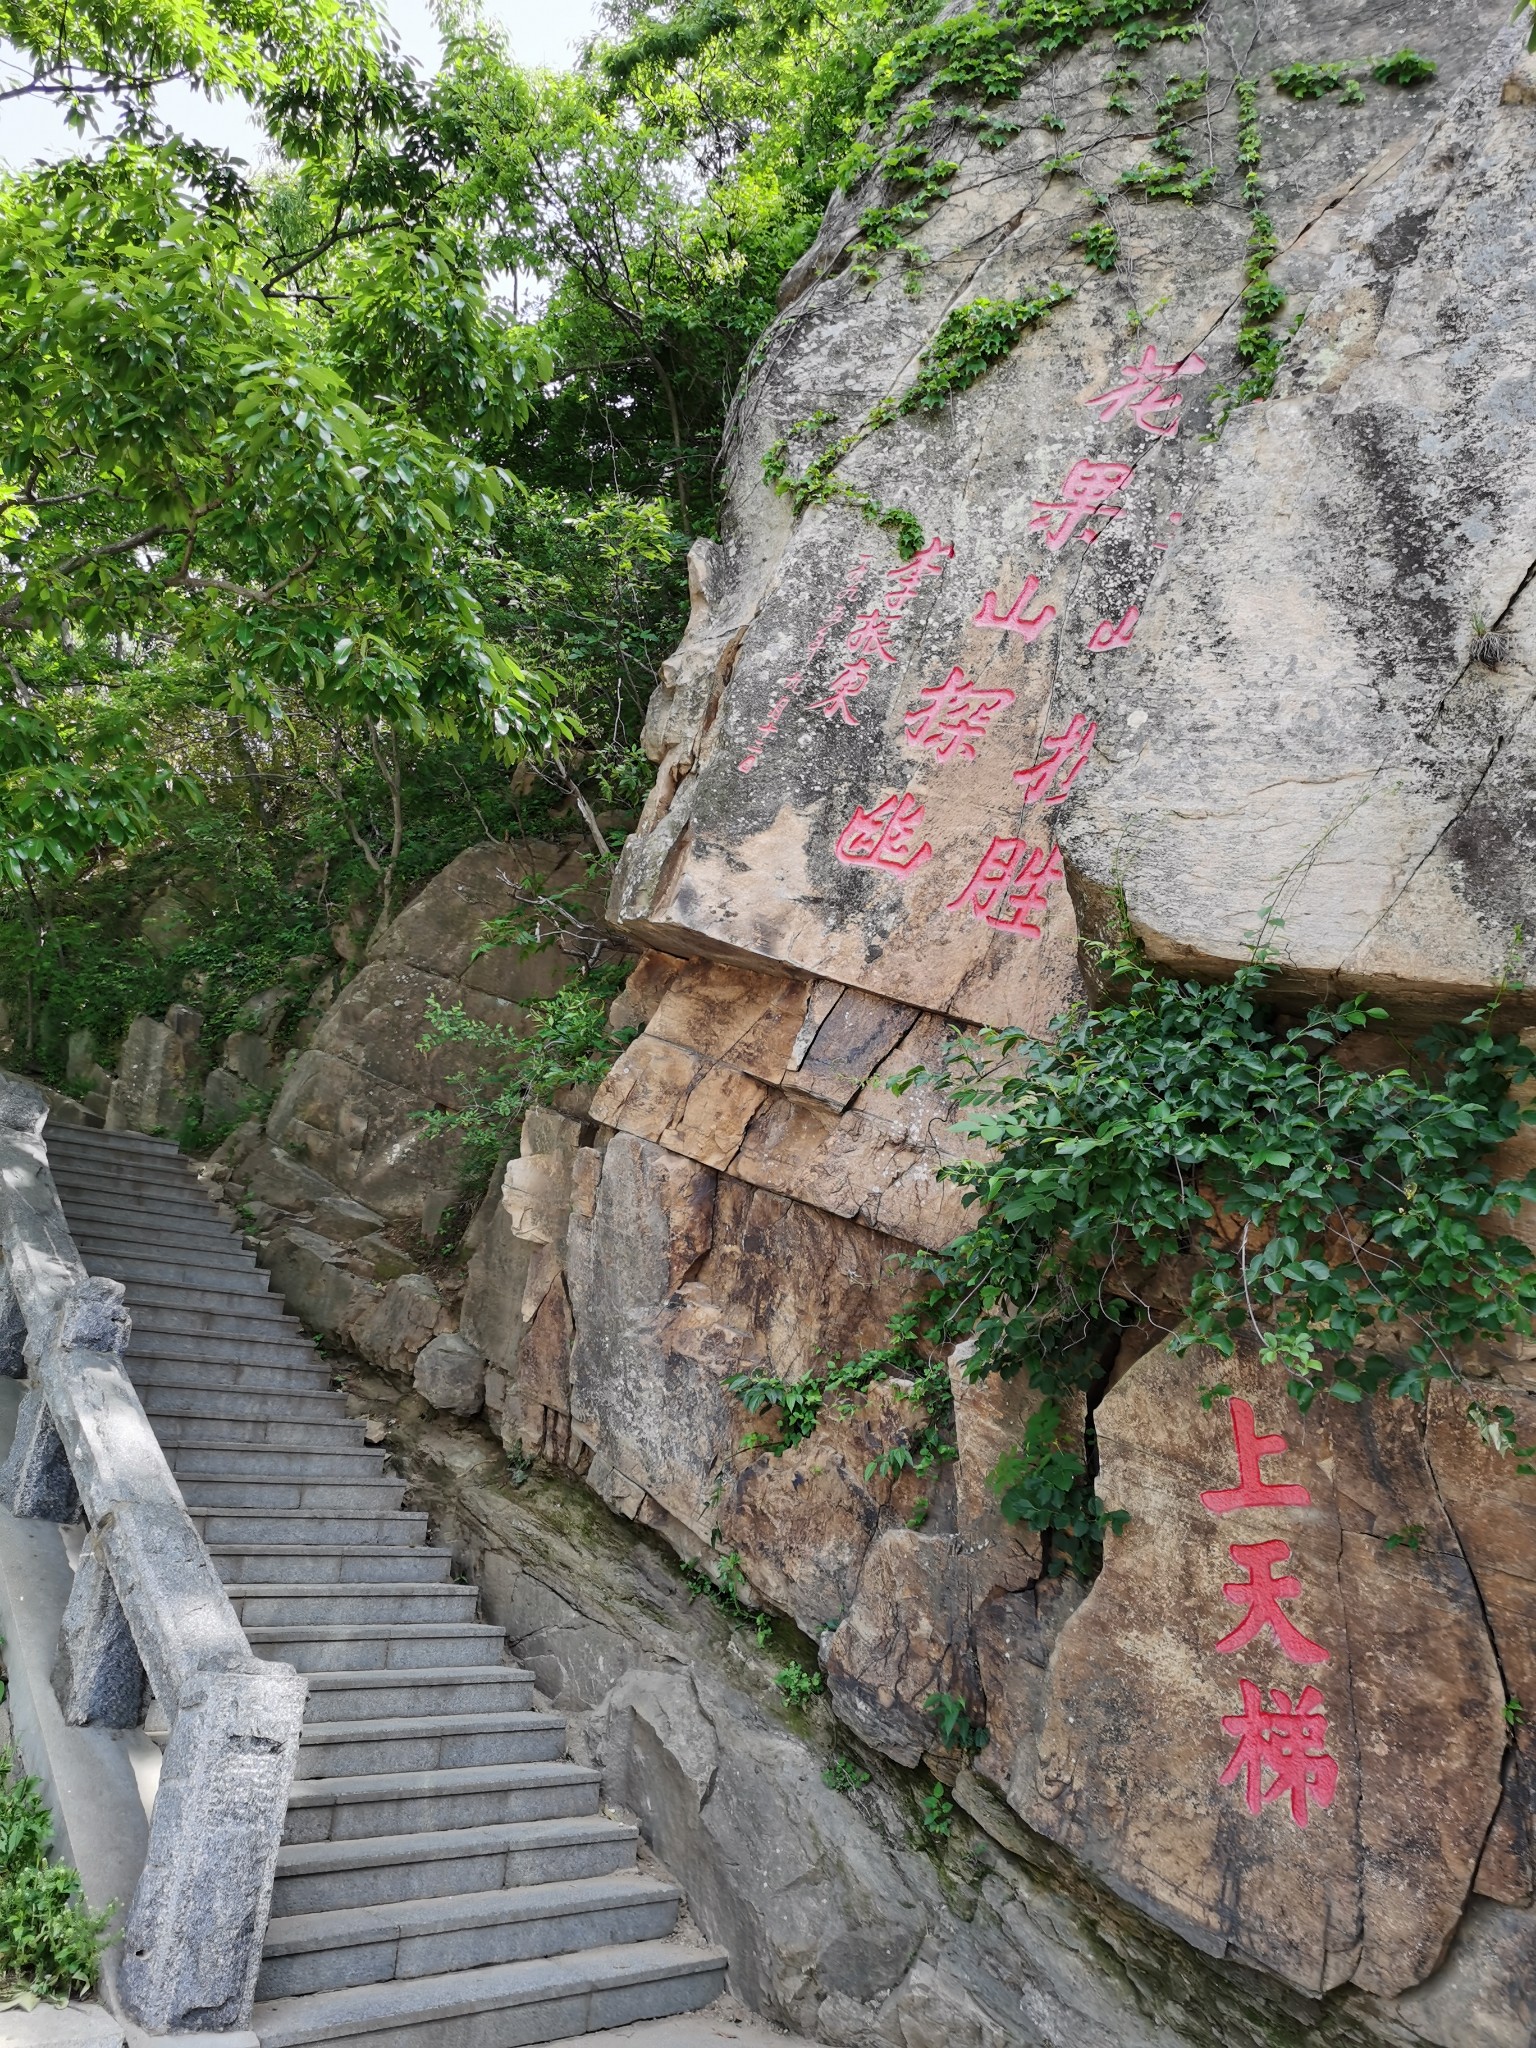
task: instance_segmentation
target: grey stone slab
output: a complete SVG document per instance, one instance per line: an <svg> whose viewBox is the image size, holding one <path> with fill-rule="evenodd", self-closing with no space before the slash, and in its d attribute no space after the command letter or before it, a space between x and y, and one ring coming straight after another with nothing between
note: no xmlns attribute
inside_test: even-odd
<svg viewBox="0 0 1536 2048"><path fill-rule="evenodd" d="M723 1953L665 1942L614 1945L575 1956L505 1964L456 1974L320 1994L301 2000L264 2002L251 2016L263 2048L303 2048L308 2044L365 2033L370 2048L399 2048L429 2041L444 2048L517 2048L573 2032L707 2006L722 1988L726 1961Z"/></svg>
<svg viewBox="0 0 1536 2048"><path fill-rule="evenodd" d="M512 1763L556 1761L565 1755L566 1725L564 1716L532 1712L471 1715L423 1715L307 1725L302 1737L296 1778L366 1775L392 1771L431 1771Z"/></svg>
<svg viewBox="0 0 1536 2048"><path fill-rule="evenodd" d="M282 1297L278 1294L229 1296L216 1289L155 1288L136 1282L127 1290L136 1328L182 1334L224 1334L266 1344L304 1334L300 1319L284 1311ZM204 1301L193 1299L200 1291L209 1297Z"/></svg>
<svg viewBox="0 0 1536 2048"><path fill-rule="evenodd" d="M371 1669L311 1673L306 1726L363 1719L395 1718L407 1715L521 1711L532 1705L534 1674L500 1662L485 1665L423 1666L395 1674Z"/></svg>
<svg viewBox="0 0 1536 2048"><path fill-rule="evenodd" d="M233 1479L189 1475L179 1484L188 1507L306 1508L349 1506L357 1510L370 1506L388 1511L400 1507L405 1487L405 1480L377 1479L291 1479L246 1477Z"/></svg>
<svg viewBox="0 0 1536 2048"><path fill-rule="evenodd" d="M188 1368L198 1370L211 1390L278 1393L331 1393L331 1375L312 1348L291 1343L283 1347L254 1347L208 1339L160 1338L132 1347L125 1364L135 1385L185 1384Z"/></svg>
<svg viewBox="0 0 1536 2048"><path fill-rule="evenodd" d="M355 1625L314 1628L292 1625L252 1628L246 1632L255 1654L288 1661L301 1671L408 1670L419 1666L498 1665L504 1650L504 1632L486 1625L415 1623L396 1627Z"/></svg>
<svg viewBox="0 0 1536 2048"><path fill-rule="evenodd" d="M171 1467L178 1475L228 1478L311 1477L331 1478L347 1482L382 1477L383 1451L363 1445L313 1448L225 1441L179 1444L169 1456Z"/></svg>
<svg viewBox="0 0 1536 2048"><path fill-rule="evenodd" d="M64 2009L42 2004L30 2012L16 2010L0 2013L0 2041L4 2048L127 2048L123 2025L105 2009L93 2003L88 2005L72 2004Z"/></svg>
<svg viewBox="0 0 1536 2048"><path fill-rule="evenodd" d="M244 1421L259 1420L282 1421L294 1416L301 1427L316 1421L346 1419L345 1396L327 1386L244 1391L212 1384L205 1378L171 1377L169 1365L166 1376L141 1390L141 1396L159 1431L160 1419L195 1418L210 1423L223 1419Z"/></svg>
<svg viewBox="0 0 1536 2048"><path fill-rule="evenodd" d="M269 1278L264 1272L237 1256L226 1254L218 1264L192 1257L184 1259L150 1251L130 1253L96 1245L88 1238L77 1239L92 1271L124 1281L130 1290L165 1287L190 1290L212 1290L217 1295L270 1298Z"/></svg>
<svg viewBox="0 0 1536 2048"><path fill-rule="evenodd" d="M241 1509L220 1505L193 1507L189 1502L189 1514L208 1543L293 1542L297 1536L324 1543L355 1544L368 1541L399 1542L418 1532L425 1539L426 1514L406 1511Z"/></svg>
<svg viewBox="0 0 1536 2048"><path fill-rule="evenodd" d="M424 1545L382 1544L336 1545L274 1543L262 1546L234 1546L211 1548L210 1553L227 1585L256 1583L259 1574L268 1584L314 1585L345 1585L384 1582L441 1583L448 1578L453 1560L451 1551Z"/></svg>
<svg viewBox="0 0 1536 2048"><path fill-rule="evenodd" d="M274 1914L310 1913L514 1888L527 1884L607 1875L634 1866L639 1829L600 1815L528 1822L394 1838L385 1837L291 1846L280 1850L274 1900Z"/></svg>
<svg viewBox="0 0 1536 2048"><path fill-rule="evenodd" d="M477 1589L448 1583L376 1582L348 1586L232 1585L227 1588L238 1615L248 1626L278 1626L294 1624L317 1627L340 1623L381 1623L474 1621L478 1599Z"/></svg>
<svg viewBox="0 0 1536 2048"><path fill-rule="evenodd" d="M620 1943L665 1939L674 1932L681 1895L673 1884L630 1872L600 1878L549 1883L505 1891L434 1898L394 1905L290 1917L271 1925L258 1990L264 1999L542 1958Z"/></svg>
<svg viewBox="0 0 1536 2048"><path fill-rule="evenodd" d="M170 1455L174 1448L226 1444L274 1449L363 1448L363 1426L340 1412L319 1412L297 1420L281 1414L257 1416L206 1415L167 1411L165 1404L145 1402L158 1438L175 1470L177 1461Z"/></svg>
<svg viewBox="0 0 1536 2048"><path fill-rule="evenodd" d="M596 1812L601 1775L578 1766L555 1762L450 1770L386 1773L371 1777L295 1780L291 1788L283 1834L285 1844L354 1839L490 1826L508 1822L589 1815Z"/></svg>

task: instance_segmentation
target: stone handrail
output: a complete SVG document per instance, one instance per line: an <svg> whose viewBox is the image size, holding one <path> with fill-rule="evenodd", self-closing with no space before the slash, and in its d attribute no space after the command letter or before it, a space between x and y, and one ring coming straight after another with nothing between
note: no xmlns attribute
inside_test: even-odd
<svg viewBox="0 0 1536 2048"><path fill-rule="evenodd" d="M89 1532L64 1620L53 1684L69 1722L139 1726L148 1687L171 1723L144 1866L125 1919L116 1987L127 2017L154 2031L221 2031L244 2026L250 2015L307 1687L292 1667L255 1658L122 1362L130 1330L120 1282L88 1275L74 1245L49 1170L43 1132L48 1107L38 1091L7 1077L0 1079L0 1375L29 1378L10 1455L0 1473L0 1502L17 1515L72 1523L83 1511Z"/></svg>

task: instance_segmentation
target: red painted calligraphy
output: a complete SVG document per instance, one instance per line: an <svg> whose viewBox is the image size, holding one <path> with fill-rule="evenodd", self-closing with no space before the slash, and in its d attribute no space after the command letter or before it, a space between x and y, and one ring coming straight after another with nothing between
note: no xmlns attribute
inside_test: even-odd
<svg viewBox="0 0 1536 2048"><path fill-rule="evenodd" d="M963 892L944 907L951 911L966 908L996 929L1013 931L1030 938L1040 939L1051 883L1062 880L1063 870L1059 848L1033 847L1021 839L996 836Z"/></svg>
<svg viewBox="0 0 1536 2048"><path fill-rule="evenodd" d="M977 627L1017 633L1027 644L1033 641L1056 617L1056 608L1048 603L1032 616L1027 616L1027 607L1034 599L1040 587L1039 579L1033 575L1026 577L1018 596L1005 614L997 612L997 591L987 591L972 624Z"/></svg>
<svg viewBox="0 0 1536 2048"><path fill-rule="evenodd" d="M1326 1751L1326 1712L1321 1694L1308 1684L1294 1705L1287 1691L1271 1687L1269 1708L1263 1707L1261 1687L1249 1680L1240 1680L1242 1713L1222 1717L1223 1728L1236 1739L1236 1748L1219 1781L1224 1787L1243 1775L1246 1805L1254 1815L1269 1801L1288 1797L1292 1819L1297 1827L1307 1827L1309 1802L1324 1810L1332 1804L1339 1775L1337 1762ZM1266 1773L1273 1774L1267 1787L1263 1781Z"/></svg>
<svg viewBox="0 0 1536 2048"><path fill-rule="evenodd" d="M1311 1492L1301 1484L1268 1481L1261 1475L1260 1460L1283 1454L1288 1449L1285 1437L1279 1434L1257 1435L1253 1409L1249 1401L1234 1395L1228 1401L1240 1480L1236 1487L1203 1491L1200 1497L1203 1505L1213 1514L1222 1515L1243 1508L1310 1506Z"/></svg>
<svg viewBox="0 0 1536 2048"><path fill-rule="evenodd" d="M887 573L887 589L883 602L884 611L898 617L926 575L941 576L947 563L954 555L954 546L935 536L905 562Z"/></svg>
<svg viewBox="0 0 1536 2048"><path fill-rule="evenodd" d="M842 722L849 726L857 726L858 722L850 707L850 700L862 694L866 686L870 672L868 661L861 659L844 668L834 680L826 697L812 702L808 708L820 712L829 721L841 715Z"/></svg>
<svg viewBox="0 0 1536 2048"><path fill-rule="evenodd" d="M923 822L924 806L910 792L890 794L868 811L858 806L836 842L835 855L842 864L908 872L929 858L933 848L925 842L914 848L912 842Z"/></svg>
<svg viewBox="0 0 1536 2048"><path fill-rule="evenodd" d="M889 637L894 630L895 620L881 611L868 611L859 615L852 630L846 635L845 644L856 656L865 657L875 656L885 663L894 663L898 657L889 645Z"/></svg>
<svg viewBox="0 0 1536 2048"><path fill-rule="evenodd" d="M1195 375L1207 368L1204 359L1193 353L1181 362L1166 364L1158 360L1155 345L1147 345L1139 363L1122 365L1123 383L1083 402L1097 413L1101 422L1109 422L1128 409L1136 424L1151 436L1170 437L1177 433L1183 393L1164 389L1164 381Z"/></svg>
<svg viewBox="0 0 1536 2048"><path fill-rule="evenodd" d="M1030 768L1014 771L1013 779L1019 784L1024 804L1044 803L1053 805L1063 801L1088 759L1096 734L1096 724L1080 713L1074 715L1063 735L1046 737L1042 758Z"/></svg>
<svg viewBox="0 0 1536 2048"><path fill-rule="evenodd" d="M906 733L913 743L931 749L940 761L975 759L977 741L984 737L991 719L1014 701L1014 691L1000 686L982 687L971 684L960 667L953 668L943 683L926 686L919 690L920 704L905 715Z"/></svg>
<svg viewBox="0 0 1536 2048"><path fill-rule="evenodd" d="M1232 1654L1254 1640L1265 1627L1270 1627L1283 1654L1292 1662L1314 1666L1329 1661L1329 1652L1300 1632L1278 1604L1301 1596L1301 1582L1290 1574L1274 1577L1274 1567L1290 1561L1290 1546L1277 1538L1262 1542L1228 1546L1233 1562L1249 1576L1244 1580L1224 1584L1223 1595L1229 1602L1246 1610L1243 1620L1213 1647L1221 1654Z"/></svg>
<svg viewBox="0 0 1536 2048"><path fill-rule="evenodd" d="M1107 619L1101 620L1090 635L1087 644L1088 651L1105 651L1110 649L1127 647L1131 643L1139 616L1139 607L1131 606L1118 623Z"/></svg>
<svg viewBox="0 0 1536 2048"><path fill-rule="evenodd" d="M1034 500L1035 513L1028 523L1030 531L1042 532L1047 548L1057 552L1082 526L1084 542L1097 540L1099 528L1084 526L1083 522L1096 513L1104 520L1119 516L1125 507L1109 502L1135 472L1131 464L1080 459L1072 464L1060 487L1057 501Z"/></svg>

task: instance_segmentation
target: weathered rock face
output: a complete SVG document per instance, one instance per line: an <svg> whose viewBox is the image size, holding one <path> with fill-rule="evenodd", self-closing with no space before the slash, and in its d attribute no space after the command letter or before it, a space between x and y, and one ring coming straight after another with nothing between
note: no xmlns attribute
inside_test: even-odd
<svg viewBox="0 0 1536 2048"><path fill-rule="evenodd" d="M323 1017L310 1042L289 1068L267 1124L270 1136L342 1189L392 1220L419 1222L428 1203L454 1198L462 1176L457 1141L425 1135L421 1112L454 1104L451 1076L465 1065L463 1048L444 1047L427 1060L419 1050L433 1000L448 1009L459 1003L479 1021L524 1030L529 1019L519 1005L552 991L568 966L555 951L520 957L516 948L503 948L472 961L483 922L512 912L530 889L561 890L586 882L581 858L553 846L530 843L473 847L450 864L373 940L367 961Z"/></svg>
<svg viewBox="0 0 1536 2048"><path fill-rule="evenodd" d="M142 1015L133 1020L120 1052L116 1077L112 1080L105 1120L106 1128L172 1133L196 1103L203 1067L199 1045L201 1019L198 1013L180 1004L172 1006L164 1022Z"/></svg>
<svg viewBox="0 0 1536 2048"><path fill-rule="evenodd" d="M1298 1416L1278 1371L1158 1348L1139 1360L1096 1409L1102 1499L1131 1518L1107 1548L1104 1572L1063 1631L1050 1665L1048 1705L1034 1774L1015 1772L1007 1796L1029 1824L1074 1850L1124 1893L1213 1953L1237 1954L1315 1994L1351 1980L1379 1993L1404 1991L1435 1969L1462 1914L1499 1796L1505 1747L1504 1688L1473 1575L1435 1485L1419 1418L1407 1403L1323 1404ZM1234 1393L1202 1407L1195 1389L1219 1370Z"/></svg>
<svg viewBox="0 0 1536 2048"><path fill-rule="evenodd" d="M1258 1363L1129 1351L1076 1415L1104 1503L1129 1515L1094 1586L1048 1576L1040 1542L1002 1519L989 1475L1027 1429L1036 1396L951 1369L954 1457L926 1466L903 1381L829 1392L814 1429L785 1445L728 1382L799 1382L872 1347L968 1214L942 1173L967 1145L930 1082L891 1088L978 1022L1039 1030L1086 986L1078 935L1107 921L1116 893L1154 956L1224 972L1268 910L1284 988L1374 987L1410 1025L1492 992L1535 905L1526 798L1531 623L1536 75L1498 0L1291 0L1265 11L1213 0L1195 49L1156 43L1147 77L1205 72L1213 204L1134 203L1116 176L1148 155L1147 125L1107 106L1103 41L1032 71L998 152L940 109L927 138L960 169L916 241L925 263L863 283L849 259L870 190L836 199L737 409L725 537L692 553L693 614L646 724L658 784L621 864L610 911L646 949L612 1020L639 1032L582 1114L532 1116L478 1219L457 1340L447 1297L368 1266L369 1216L414 1220L454 1170L410 1121L449 1085L414 1049L429 996L500 1019L528 996L509 955L469 961L478 919L509 908L505 850L467 855L400 917L294 1065L252 1174L275 1191L291 1150L322 1176L284 1253L347 1340L450 1411L484 1398L482 1435L441 1427L425 1488L552 1697L591 1710L590 1745L734 1958L742 1994L794 2026L850 2048L1110 2041L1117 2048L1536 2048L1536 1750L1514 1702L1536 1703L1536 1485L1480 1441L1460 1385L1429 1404L1295 1407ZM908 558L844 501L792 512L760 479L764 452L822 408L850 429L904 390L949 309L1079 286L958 400L870 432L837 475L920 516L927 544ZM677 1605L646 1531L813 1637L825 1684L816 1725L876 1772L857 1825L772 1718L652 1623ZM1271 397L1230 415L1250 228L1237 159L1238 77L1258 79L1261 183L1296 336ZM636 1599L620 1619L604 1573L491 1485L489 1433L574 1475L628 1523ZM1268 81L1278 64L1360 59L1406 42L1440 63L1433 83L1293 103ZM976 1874L914 1857L916 1766L952 1779ZM1536 1364L1519 1345L1462 1362L1536 1442ZM1112 280L1081 267L1082 189L1046 162L1072 150L1122 244ZM938 1753L934 1693L960 1703L991 1740L969 1760Z"/></svg>
<svg viewBox="0 0 1536 2048"><path fill-rule="evenodd" d="M1284 253L1273 274L1308 318L1278 394L1204 441L1217 385L1231 386L1245 220L1237 207L1110 206L1141 299L1157 309L1128 347L1111 298L1090 286L951 407L871 433L839 474L918 515L937 544L901 569L890 541L836 505L793 520L756 477L764 447L822 406L850 425L906 385L946 306L1082 278L1068 243L1079 198L1035 167L1064 145L1032 124L1052 111L1100 190L1147 148L1103 113L1097 50L1035 73L1022 95L1023 136L993 158L946 131L940 153L963 160L951 198L918 237L929 262L915 300L892 271L866 295L844 264L864 195L835 206L816 249L740 419L731 540L700 554L694 618L651 722L662 773L643 829L627 852L617 903L658 945L779 963L969 1019L1041 1025L1074 986L1072 894L1123 886L1135 925L1169 956L1232 962L1262 909L1284 891L1284 951L1313 986L1335 975L1451 998L1492 981L1532 888L1521 863L1471 852L1525 831L1518 729L1531 681L1518 662L1494 675L1468 662L1473 615L1520 638L1524 617L1509 612L1532 562L1532 423L1522 399L1533 332L1530 70L1493 5L1403 7L1396 26L1443 66L1425 95L1374 93L1357 109L1261 99L1265 203ZM1215 7L1206 48L1216 161L1232 162L1231 50L1251 70L1380 35L1374 15L1313 0L1254 30L1243 10ZM1112 401L1149 342L1159 390ZM945 717L924 707L957 668L969 695ZM856 694L837 695L852 659L866 663ZM1483 875L1469 895L1456 878L1470 856ZM999 626L1030 579L1017 630ZM1061 882L1045 874L1053 842L1066 863Z"/></svg>

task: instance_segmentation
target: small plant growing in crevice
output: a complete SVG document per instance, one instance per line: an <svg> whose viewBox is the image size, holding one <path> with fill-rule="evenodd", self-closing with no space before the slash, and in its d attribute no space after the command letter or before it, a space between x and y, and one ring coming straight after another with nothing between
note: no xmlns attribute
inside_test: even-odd
<svg viewBox="0 0 1536 2048"><path fill-rule="evenodd" d="M1191 205L1216 185L1218 173L1212 163L1198 171L1194 170L1195 153L1187 134L1188 124L1201 109L1209 81L1207 72L1187 77L1173 76L1155 108L1154 154L1164 159L1160 165L1145 160L1120 173L1119 183L1149 200L1177 199Z"/></svg>
<svg viewBox="0 0 1536 2048"><path fill-rule="evenodd" d="M955 1804L947 1788L937 1780L919 1802L919 1819L924 1832L940 1840L947 1839L952 1831Z"/></svg>
<svg viewBox="0 0 1536 2048"><path fill-rule="evenodd" d="M871 1781L871 1774L843 1754L837 1754L821 1773L823 1783L832 1789L845 1795L853 1793Z"/></svg>
<svg viewBox="0 0 1536 2048"><path fill-rule="evenodd" d="M634 967L628 957L579 971L549 996L532 998L523 1006L536 1021L526 1032L471 1016L462 1003L446 1004L428 996L425 1031L417 1049L426 1054L447 1046L461 1047L477 1056L473 1066L449 1080L461 1099L458 1107L419 1113L426 1136L452 1135L462 1142L468 1173L482 1181L515 1136L529 1107L550 1101L562 1088L594 1085L603 1077L636 1031L610 1029L607 1013Z"/></svg>
<svg viewBox="0 0 1536 2048"><path fill-rule="evenodd" d="M767 449L762 462L763 479L780 495L788 496L796 514L813 505L845 502L876 525L891 531L906 554L916 553L926 536L917 516L901 508L883 505L866 491L836 474L848 454L897 417L934 412L968 389L1033 326L1075 295L1075 287L1053 282L1034 298L1013 300L979 298L949 312L919 358L917 373L902 395L878 401L860 426L830 442L796 474L790 469L790 452L794 442L839 424L837 416L824 408L796 423Z"/></svg>
<svg viewBox="0 0 1536 2048"><path fill-rule="evenodd" d="M811 1670L799 1663L794 1663L776 1673L774 1684L789 1705L803 1709L825 1689L821 1672Z"/></svg>
<svg viewBox="0 0 1536 2048"><path fill-rule="evenodd" d="M1048 1576L1057 1577L1069 1570L1081 1578L1091 1577L1102 1552L1105 1535L1121 1533L1130 1518L1125 1510L1106 1510L1093 1491L1086 1458L1080 1454L1057 1401L1047 1398L1027 1421L1023 1445L1003 1454L988 1479L998 1497L999 1511L1009 1523L1021 1523L1049 1539Z"/></svg>
<svg viewBox="0 0 1536 2048"><path fill-rule="evenodd" d="M742 1596L747 1586L739 1553L731 1552L720 1559L713 1576L699 1560L683 1560L679 1573L695 1597L704 1596L736 1627L750 1628L759 1648L765 1648L771 1639L774 1623L771 1615L750 1605Z"/></svg>
<svg viewBox="0 0 1536 2048"><path fill-rule="evenodd" d="M1506 1726L1511 1732L1517 1731L1524 1722L1525 1710L1519 1698L1511 1695L1504 1704L1503 1715Z"/></svg>
<svg viewBox="0 0 1536 2048"><path fill-rule="evenodd" d="M1389 1551L1401 1548L1416 1552L1420 1549L1425 1530L1423 1524L1409 1523L1402 1528L1388 1535L1384 1540L1383 1548Z"/></svg>
<svg viewBox="0 0 1536 2048"><path fill-rule="evenodd" d="M1071 237L1072 244L1081 248L1085 262L1105 273L1113 270L1120 251L1120 237L1114 226L1107 221L1098 221L1085 228L1074 231Z"/></svg>
<svg viewBox="0 0 1536 2048"><path fill-rule="evenodd" d="M1502 633L1480 614L1474 613L1471 620L1471 654L1473 659L1483 666L1496 670L1509 658L1510 644L1508 636Z"/></svg>
<svg viewBox="0 0 1536 2048"><path fill-rule="evenodd" d="M1381 83L1410 89L1437 76L1438 65L1410 48L1405 48L1378 61L1371 66L1371 77Z"/></svg>
<svg viewBox="0 0 1536 2048"><path fill-rule="evenodd" d="M935 1692L923 1702L923 1712L934 1724L944 1748L978 1753L988 1745L990 1738L987 1729L971 1719L968 1703L958 1695Z"/></svg>

